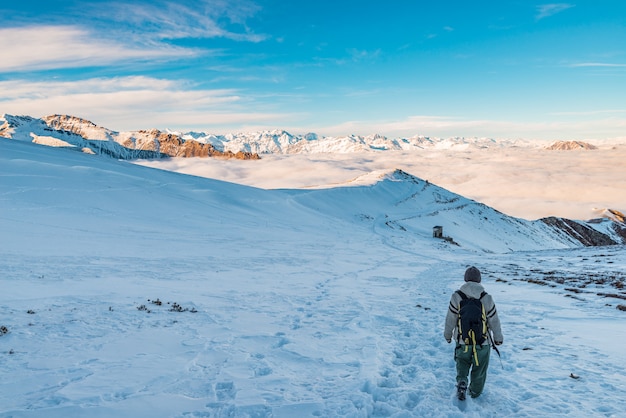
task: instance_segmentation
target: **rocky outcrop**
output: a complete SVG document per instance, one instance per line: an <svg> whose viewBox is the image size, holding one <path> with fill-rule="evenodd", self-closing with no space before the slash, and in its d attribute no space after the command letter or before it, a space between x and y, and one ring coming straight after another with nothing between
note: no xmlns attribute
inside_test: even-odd
<svg viewBox="0 0 626 418"><path fill-rule="evenodd" d="M619 223L625 224L626 227L626 217L622 212L612 209L607 209L606 212L605 217L614 220Z"/></svg>
<svg viewBox="0 0 626 418"><path fill-rule="evenodd" d="M116 132L98 126L92 122L81 118L67 115L50 115L42 118L43 121L51 128L58 131L64 131L76 134L87 140L113 140Z"/></svg>
<svg viewBox="0 0 626 418"><path fill-rule="evenodd" d="M176 134L163 132L156 129L127 132L116 132L99 126L90 121L77 117L65 115L51 115L38 119L27 117L5 117L5 122L0 128L0 135L11 139L29 140L43 136L64 141L69 145L92 153L106 155L121 159L145 159L169 157L210 157L244 159L259 159L259 155L249 152L234 152L217 150L212 144L191 140L187 140Z"/></svg>
<svg viewBox="0 0 626 418"><path fill-rule="evenodd" d="M561 231L580 243L585 246L601 246L626 244L626 225L615 222L610 227L616 232L612 237L592 227L585 222L570 220L570 219L555 217L542 218L541 221L554 228Z"/></svg>
<svg viewBox="0 0 626 418"><path fill-rule="evenodd" d="M585 142L577 141L558 141L545 148L551 150L594 150L598 148L596 146Z"/></svg>

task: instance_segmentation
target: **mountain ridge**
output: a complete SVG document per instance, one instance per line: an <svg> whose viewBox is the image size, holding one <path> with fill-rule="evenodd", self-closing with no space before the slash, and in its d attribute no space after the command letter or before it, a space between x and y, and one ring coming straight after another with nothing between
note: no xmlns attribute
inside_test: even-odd
<svg viewBox="0 0 626 418"><path fill-rule="evenodd" d="M17 140L33 142L43 145L76 149L86 153L106 155L123 160L144 159L154 159L170 157L207 157L249 159L259 159L258 155L246 152L220 151L210 144L186 140L173 133L160 131L156 129L125 132L117 132L97 125L90 121L77 117L65 115L50 115L39 119L28 116L14 116L4 114L0 120L0 137Z"/></svg>
<svg viewBox="0 0 626 418"><path fill-rule="evenodd" d="M184 132L154 129L120 132L99 126L88 120L74 116L57 114L36 118L29 116L16 116L5 114L0 119L0 136L21 140L34 140L43 145L59 146L63 144L48 138L63 141L86 152L109 154L118 158L126 159L176 157L218 157L244 159L256 159L265 154L342 153L388 151L417 151L424 149L464 150L470 148L484 149L514 147L526 147L565 150L592 150L598 146L581 141L559 141L547 144L520 139L467 138L463 137L438 138L419 135L409 137L391 138L378 134L367 135L323 136L313 133L297 135L278 129L253 132L243 132L220 135L202 132Z"/></svg>
<svg viewBox="0 0 626 418"><path fill-rule="evenodd" d="M601 246L626 244L626 224L618 219L599 218L589 221L582 221L553 217L529 221L507 215L491 207L455 193L399 169L378 173L378 182L368 185L338 187L333 189L296 190L292 191L297 201L324 213L339 213L346 219L358 219L381 231L389 229L424 237L432 235L434 226L443 226L443 239L464 248L470 247L489 252L498 252L505 248L511 251L541 249L549 242L549 246ZM349 195L350 207L344 207L344 195ZM375 208L372 212L363 211L362 208Z"/></svg>

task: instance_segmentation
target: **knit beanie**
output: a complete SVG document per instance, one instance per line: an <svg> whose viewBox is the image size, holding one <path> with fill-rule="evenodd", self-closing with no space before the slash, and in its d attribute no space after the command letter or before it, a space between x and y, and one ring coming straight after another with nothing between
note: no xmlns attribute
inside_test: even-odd
<svg viewBox="0 0 626 418"><path fill-rule="evenodd" d="M464 280L467 282L471 281L472 282L480 283L481 281L481 274L479 270L475 267L473 266L469 268L468 268L465 273Z"/></svg>

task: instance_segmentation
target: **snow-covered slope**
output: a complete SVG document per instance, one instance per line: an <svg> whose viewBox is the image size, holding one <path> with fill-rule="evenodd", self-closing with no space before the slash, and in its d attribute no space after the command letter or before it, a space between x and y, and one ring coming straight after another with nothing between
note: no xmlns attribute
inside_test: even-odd
<svg viewBox="0 0 626 418"><path fill-rule="evenodd" d="M404 242L409 242L406 236L415 238L415 246L432 245L433 227L439 226L443 227L444 245L457 245L466 249L501 252L580 246L579 242L540 221L528 221L510 217L482 204L463 197L396 169L396 171L381 175L380 180L371 186L349 187L304 191L292 191L297 201L316 210L377 231L386 239L392 240L394 236L401 235Z"/></svg>
<svg viewBox="0 0 626 418"><path fill-rule="evenodd" d="M623 303L626 257L623 246L585 248L535 223L520 222L399 171L387 172L374 184L323 190L265 190L137 166L130 163L22 142L0 140L0 269L4 295L0 304L0 416L23 417L107 416L124 417L331 417L424 416L442 417L619 416L625 410L623 362ZM464 269L473 263L483 271L483 282L496 301L505 333L501 364L494 354L484 395L461 404L455 401L452 347L443 340L443 321L451 293L462 283ZM460 245L431 237L433 225L444 225L444 234ZM543 251L499 252L551 248Z"/></svg>
<svg viewBox="0 0 626 418"><path fill-rule="evenodd" d="M465 198L396 169L392 172L378 173L379 179L372 184L316 190L263 190L207 179L193 178L199 189L207 188L211 190L203 204L204 208L219 207L222 211L211 213L212 218L224 222L251 205L247 200L252 199L256 213L241 213L241 220L258 219L261 212L273 224L280 223L282 218L300 219L303 206L315 211L318 217L303 219L297 224L314 228L321 219L336 218L351 225L351 228L374 229L385 239L397 235L415 240L416 245L456 245L465 249L498 252L574 247L583 245L556 227L551 227L540 221L528 221L510 217L484 205ZM120 173L114 173L109 165L116 163L93 156L85 156L71 170L76 173L98 171L111 174L102 178L103 184L79 184L84 189L69 190L65 198L61 190L54 192L61 208L68 208L57 215L68 219L74 216L74 208L101 214L124 214L120 220L117 216L98 218L93 228L104 228L109 232L115 229L118 222L126 229L134 218L139 223L145 217L155 216L160 217L162 212L170 213L178 229L187 221L192 221L189 230L199 229L193 221L204 219L195 213L185 214L185 206L172 201L158 202L148 205L151 211L135 213L137 207L146 206L146 197L133 190L108 199L102 196L118 193L114 185L120 182L110 178L136 176L137 189L161 188L158 178L188 179L188 177L135 166L124 167ZM185 194L197 196L198 190L190 190L185 181L180 184L165 180L169 192L174 196ZM433 240L432 231L434 226L442 226L447 240ZM210 199L221 195L232 195L224 201ZM41 193L47 194L49 190L56 190L53 183ZM42 164L34 160L31 168L35 170ZM94 199L92 186L98 189L98 198ZM63 153L60 162L72 156ZM15 146L10 142L2 141L3 146ZM43 233L41 239L55 235ZM38 152L38 148L26 148Z"/></svg>

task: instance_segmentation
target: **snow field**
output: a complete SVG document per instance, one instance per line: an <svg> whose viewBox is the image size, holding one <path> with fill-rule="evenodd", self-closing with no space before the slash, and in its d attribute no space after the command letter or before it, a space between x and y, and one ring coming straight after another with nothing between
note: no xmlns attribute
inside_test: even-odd
<svg viewBox="0 0 626 418"><path fill-rule="evenodd" d="M583 279L599 273L611 275L624 271L626 255L623 247L532 251L498 254L453 246L419 234L433 219L406 218L406 185L400 182L373 190L374 199L350 190L305 195L298 191L268 191L158 171L71 152L0 143L0 270L3 292L0 302L0 322L10 332L0 337L0 417L307 417L500 417L583 416L619 417L626 408L623 346L626 338L622 333L624 313L615 308L620 301L596 295L616 291L607 284L588 284L581 293L568 292L571 281L541 287L526 280L545 280L549 276ZM502 363L493 353L485 393L462 404L455 400L453 347L443 340L443 324L450 295L460 284L466 266L477 265L482 271L486 290L494 296L503 325ZM458 236L476 238L480 245L497 245L485 234L479 235L460 222ZM527 246L538 246L536 238L527 238ZM524 234L510 239L521 246ZM396 199L386 208L384 196Z"/></svg>

